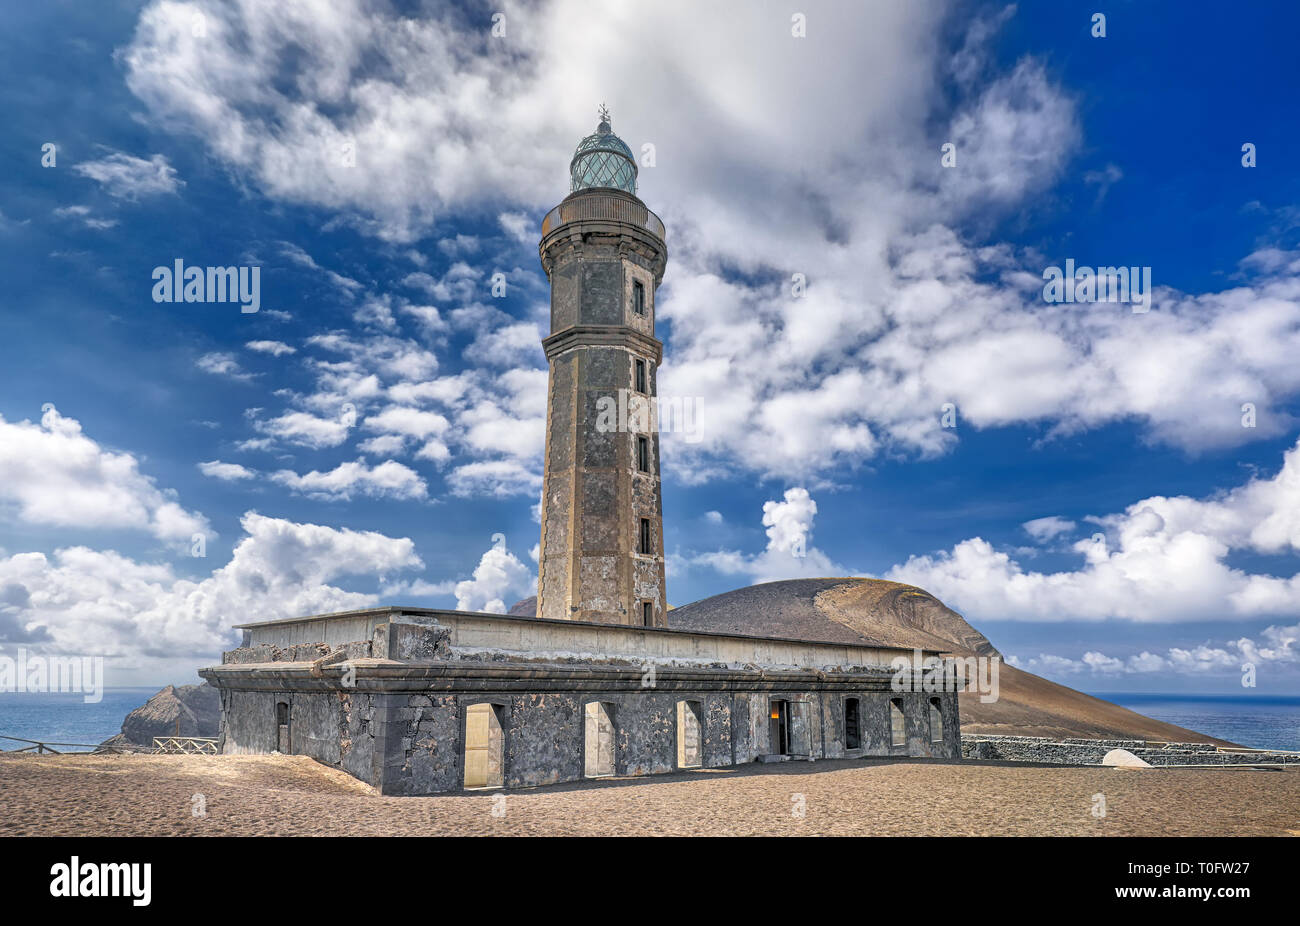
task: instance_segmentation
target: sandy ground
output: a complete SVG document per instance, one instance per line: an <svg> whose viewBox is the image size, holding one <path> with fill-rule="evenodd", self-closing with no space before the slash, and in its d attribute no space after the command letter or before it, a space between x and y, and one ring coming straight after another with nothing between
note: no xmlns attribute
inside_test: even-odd
<svg viewBox="0 0 1300 926"><path fill-rule="evenodd" d="M828 761L795 763L555 786L543 789L419 798L382 797L349 776L302 757L256 756L0 756L0 835L913 835L1300 835L1300 770L1119 770L1095 768L1044 768L973 763ZM1097 794L1104 795L1106 816L1092 816ZM195 816L196 795L202 795L206 816Z"/></svg>

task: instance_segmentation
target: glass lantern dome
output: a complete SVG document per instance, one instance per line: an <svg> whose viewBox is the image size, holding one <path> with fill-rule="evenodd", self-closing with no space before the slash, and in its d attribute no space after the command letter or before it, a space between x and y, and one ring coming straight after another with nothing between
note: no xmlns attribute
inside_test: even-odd
<svg viewBox="0 0 1300 926"><path fill-rule="evenodd" d="M608 111L602 107L601 120L595 133L584 138L577 147L570 166L571 182L571 192L592 188L611 188L621 190L635 196L638 170L631 150L611 129Z"/></svg>

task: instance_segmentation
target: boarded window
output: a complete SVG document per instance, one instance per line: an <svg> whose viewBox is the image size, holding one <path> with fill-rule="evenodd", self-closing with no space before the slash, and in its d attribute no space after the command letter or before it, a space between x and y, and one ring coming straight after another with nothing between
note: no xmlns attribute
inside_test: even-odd
<svg viewBox="0 0 1300 926"><path fill-rule="evenodd" d="M642 393L647 393L647 378L646 361L637 358L634 365L635 373L635 391Z"/></svg>
<svg viewBox="0 0 1300 926"><path fill-rule="evenodd" d="M649 518L641 518L639 524L638 553L648 555L652 553L652 542L650 522Z"/></svg>
<svg viewBox="0 0 1300 926"><path fill-rule="evenodd" d="M276 707L277 739L276 750L285 755L292 755L292 748L290 726L290 710L288 702L277 702Z"/></svg>
<svg viewBox="0 0 1300 926"><path fill-rule="evenodd" d="M633 281L632 298L633 310L636 315L641 316L645 315L645 289L643 284L639 281Z"/></svg>
<svg viewBox="0 0 1300 926"><path fill-rule="evenodd" d="M853 750L861 747L861 741L859 711L859 698L846 698L844 707L845 749Z"/></svg>
<svg viewBox="0 0 1300 926"><path fill-rule="evenodd" d="M640 436L636 438L637 444L637 467L640 472L650 472L649 449L649 441L647 437Z"/></svg>
<svg viewBox="0 0 1300 926"><path fill-rule="evenodd" d="M585 776L590 777L603 777L613 775L615 771L614 748L614 727L609 706L599 702L591 702L585 706Z"/></svg>
<svg viewBox="0 0 1300 926"><path fill-rule="evenodd" d="M642 610L643 626L650 627L654 625L654 607L652 602L647 601L642 603Z"/></svg>
<svg viewBox="0 0 1300 926"><path fill-rule="evenodd" d="M490 704L474 704L467 709L466 718L464 757L465 764L464 783L465 788L491 788L502 787L504 783L503 754L504 735L500 717L500 707Z"/></svg>
<svg viewBox="0 0 1300 926"><path fill-rule="evenodd" d="M788 750L791 755L810 756L812 751L811 739L812 731L810 704L805 701L791 700L788 705L789 717Z"/></svg>
<svg viewBox="0 0 1300 926"><path fill-rule="evenodd" d="M906 746L905 718L902 699L890 699L891 728L891 746Z"/></svg>
<svg viewBox="0 0 1300 926"><path fill-rule="evenodd" d="M943 721L940 700L937 698L931 698L929 702L930 727L931 743L943 743Z"/></svg>
<svg viewBox="0 0 1300 926"><path fill-rule="evenodd" d="M677 723L678 739L677 762L679 768L690 768L702 766L702 740L701 704L697 701L684 700L677 702Z"/></svg>

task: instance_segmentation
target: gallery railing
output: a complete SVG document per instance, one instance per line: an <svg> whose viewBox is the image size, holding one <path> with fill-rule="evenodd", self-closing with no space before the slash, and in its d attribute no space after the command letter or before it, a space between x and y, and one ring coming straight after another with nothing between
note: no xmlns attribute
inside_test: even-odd
<svg viewBox="0 0 1300 926"><path fill-rule="evenodd" d="M589 192L566 200L551 210L544 219L542 225L542 236L546 235L556 228L568 223L583 220L605 220L625 222L645 229L661 239L665 237L665 226L658 216L638 201L630 197L605 192Z"/></svg>

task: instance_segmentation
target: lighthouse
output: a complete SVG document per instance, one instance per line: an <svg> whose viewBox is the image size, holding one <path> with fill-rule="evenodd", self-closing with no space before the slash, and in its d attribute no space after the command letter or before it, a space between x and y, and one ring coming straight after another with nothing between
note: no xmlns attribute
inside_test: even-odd
<svg viewBox="0 0 1300 926"><path fill-rule="evenodd" d="M608 111L602 106L596 131L580 141L570 162L570 194L544 218L538 252L551 288L550 334L542 341L549 366L547 422L539 567L537 617L652 627L667 627L659 443L654 414L608 414L610 407L644 409L655 406L662 344L655 336L656 295L667 261L664 224L637 196L638 169L630 148L613 132Z"/></svg>

